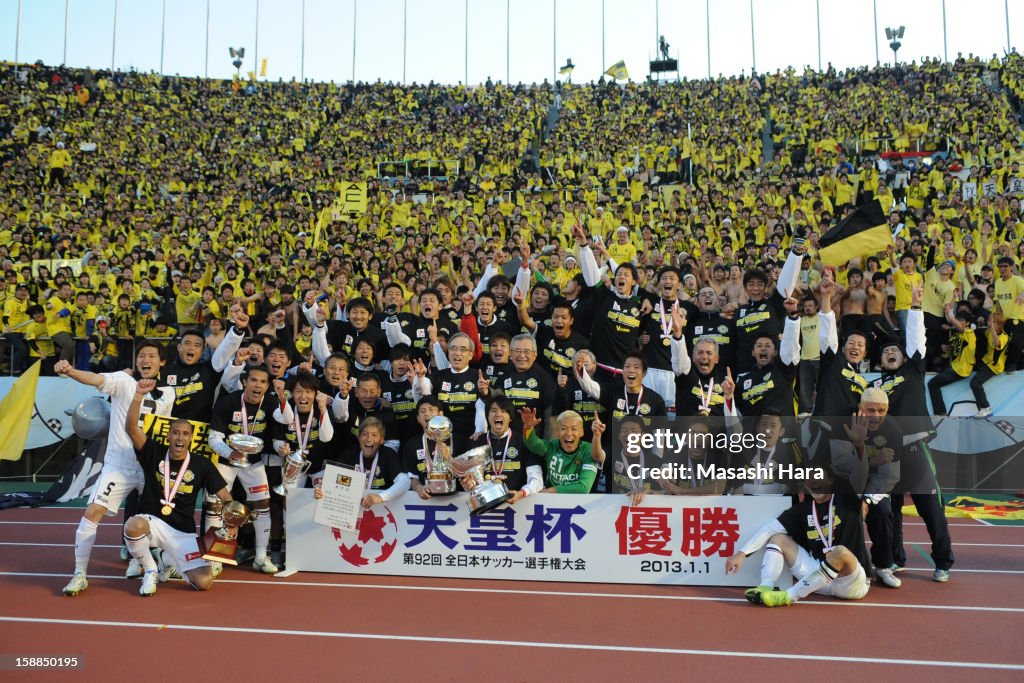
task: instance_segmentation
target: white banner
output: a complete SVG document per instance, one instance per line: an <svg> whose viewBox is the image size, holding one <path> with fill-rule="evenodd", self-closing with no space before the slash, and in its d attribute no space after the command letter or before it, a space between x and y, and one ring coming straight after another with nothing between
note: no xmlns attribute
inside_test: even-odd
<svg viewBox="0 0 1024 683"><path fill-rule="evenodd" d="M977 182L967 182L962 185L962 197L963 201L969 201L977 198L978 191Z"/></svg>
<svg viewBox="0 0 1024 683"><path fill-rule="evenodd" d="M471 518L464 494L423 501L413 491L390 503L376 505L363 516L358 532L349 533L316 525L312 521L315 506L311 489L292 489L287 502L288 570L459 578L649 584L752 586L759 582L760 557L748 560L739 574L725 576L725 561L755 532L791 505L789 497L725 496L647 496L640 506L631 508L627 495L540 494Z"/></svg>
<svg viewBox="0 0 1024 683"><path fill-rule="evenodd" d="M72 380L56 377L40 377L37 386L34 410L25 449L40 448L54 444L73 436L70 417L65 414L65 410L72 410L80 402L93 396L101 395L94 387L81 384ZM0 399L9 392L17 377L0 377Z"/></svg>

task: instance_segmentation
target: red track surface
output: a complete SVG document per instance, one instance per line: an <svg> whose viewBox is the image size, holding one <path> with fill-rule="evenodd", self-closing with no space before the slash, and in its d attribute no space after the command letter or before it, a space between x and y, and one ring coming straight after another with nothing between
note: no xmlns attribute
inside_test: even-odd
<svg viewBox="0 0 1024 683"><path fill-rule="evenodd" d="M925 528L910 518L906 527L908 566L900 591L874 586L866 599L856 603L814 598L793 607L773 610L748 605L735 589L425 579L301 573L282 579L259 575L247 569L227 569L210 593L193 593L180 582L163 583L153 599L139 598L136 581L126 581L116 552L121 528L114 522L101 526L90 568L90 589L72 600L59 594L71 567L78 509L43 509L0 512L0 654L84 656L83 671L19 673L7 680L110 680L133 675L153 680L327 677L331 680L556 681L745 679L778 680L817 675L830 680L959 680L980 675L987 681L1024 679L1024 655L1018 640L1024 629L1024 527L994 527L968 521L952 521L957 564L949 585L931 582Z"/></svg>

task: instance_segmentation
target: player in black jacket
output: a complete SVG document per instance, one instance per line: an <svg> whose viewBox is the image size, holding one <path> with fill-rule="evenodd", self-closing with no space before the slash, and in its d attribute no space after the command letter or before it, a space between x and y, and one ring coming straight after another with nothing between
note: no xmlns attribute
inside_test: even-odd
<svg viewBox="0 0 1024 683"><path fill-rule="evenodd" d="M775 411L780 415L791 417L795 415L795 403L794 382L800 360L800 322L796 313L798 301L792 297L783 302L788 315L780 347L777 352L775 339L765 334L759 335L753 347L754 366L736 377L736 400L739 413L746 416L761 415L765 409Z"/></svg>
<svg viewBox="0 0 1024 683"><path fill-rule="evenodd" d="M617 264L611 289L599 285L600 277L596 259L593 253L588 238L578 224L573 230L580 246L581 270L589 286L594 287L594 320L590 336L591 345L599 364L614 369L620 369L627 354L639 350L639 338L643 319L652 309L652 303L644 290L635 291L638 279L637 267L631 263Z"/></svg>
<svg viewBox="0 0 1024 683"><path fill-rule="evenodd" d="M686 322L684 332L687 348L694 348L695 341L703 337L714 339L718 345L721 365L729 367L735 367L735 321L722 315L717 292L711 286L706 286L699 290L695 298L682 303Z"/></svg>
<svg viewBox="0 0 1024 683"><path fill-rule="evenodd" d="M822 480L811 480L805 485L809 494L760 530L734 555L726 561L726 573L738 572L747 557L764 547L759 586L746 590L745 596L750 602L771 607L789 605L815 592L843 599L857 600L866 596L870 586L866 570L870 566L864 541L861 501L855 496L831 493L832 475L826 468L821 470L824 476ZM774 590L784 566L789 566L797 582L787 590Z"/></svg>
<svg viewBox="0 0 1024 683"><path fill-rule="evenodd" d="M921 288L912 290L912 307L907 316L906 350L895 336L880 343L882 375L873 383L889 396L889 415L899 418L904 437L904 449L899 482L891 494L893 521L893 550L895 570L899 571L906 562L902 530L902 506L904 494L909 492L932 540L931 555L934 564L933 581L948 582L954 558L948 525L928 443L935 434L925 399L925 327L920 306Z"/></svg>
<svg viewBox="0 0 1024 683"><path fill-rule="evenodd" d="M241 345L243 334L249 323L249 316L242 311L242 307L236 303L229 312L233 325L208 362L199 361L205 348L205 339L200 332L193 330L184 331L177 346L177 359L163 367L161 386L166 385L174 390L176 397L171 416L198 421L208 421L214 405L215 390L222 381L227 385L238 373L229 378L222 377L231 364L232 358Z"/></svg>
<svg viewBox="0 0 1024 683"><path fill-rule="evenodd" d="M753 346L758 338L767 334L774 339L778 339L785 317L783 305L784 300L792 296L800 273L800 267L803 256L803 239L797 239L786 261L775 287L766 296L766 290L769 285L769 277L764 271L757 269L745 271L743 278L743 283L749 302L739 306L735 316L736 362L737 370L741 372L748 370L754 365Z"/></svg>

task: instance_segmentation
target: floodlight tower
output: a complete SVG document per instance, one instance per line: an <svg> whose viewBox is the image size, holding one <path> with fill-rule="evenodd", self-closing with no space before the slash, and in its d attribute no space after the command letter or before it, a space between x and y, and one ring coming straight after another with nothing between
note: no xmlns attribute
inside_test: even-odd
<svg viewBox="0 0 1024 683"><path fill-rule="evenodd" d="M902 44L899 41L903 39L905 31L905 26L902 25L897 28L885 28L886 38L890 41L889 45L894 54L894 68L898 63L898 51Z"/></svg>
<svg viewBox="0 0 1024 683"><path fill-rule="evenodd" d="M243 63L243 59L245 54L245 48L243 47L237 48L229 47L229 56L233 59L232 64L236 69L236 74L240 79L240 69Z"/></svg>

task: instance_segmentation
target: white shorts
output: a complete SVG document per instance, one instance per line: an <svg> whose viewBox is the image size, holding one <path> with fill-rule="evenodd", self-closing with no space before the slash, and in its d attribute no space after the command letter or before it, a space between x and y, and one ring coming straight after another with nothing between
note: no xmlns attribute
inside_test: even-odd
<svg viewBox="0 0 1024 683"><path fill-rule="evenodd" d="M88 503L101 505L106 509L105 516L114 517L121 507L124 500L133 489L141 493L144 486L144 476L141 469L130 472L114 469L102 469Z"/></svg>
<svg viewBox="0 0 1024 683"><path fill-rule="evenodd" d="M666 407L674 407L676 403L676 391L675 376L672 371L651 368L647 370L643 380L643 385L659 394L664 400Z"/></svg>
<svg viewBox="0 0 1024 683"><path fill-rule="evenodd" d="M270 499L269 486L266 471L263 463L252 464L248 467L235 467L222 462L217 464L218 470L226 482L229 492L237 478L245 489L247 503ZM215 500L216 496L207 496L207 500Z"/></svg>
<svg viewBox="0 0 1024 683"><path fill-rule="evenodd" d="M840 576L819 589L816 593L842 599L857 600L866 596L870 587L870 583L862 566L858 563L857 570L848 575ZM797 546L798 553L797 560L790 570L797 581L819 569L821 563L812 557L802 546Z"/></svg>
<svg viewBox="0 0 1024 683"><path fill-rule="evenodd" d="M210 562L202 558L202 552L200 551L196 534L184 532L176 529L158 517L150 514L144 514L140 515L148 521L150 530L148 536L149 546L161 548L163 552L164 561L174 566L183 574L194 569L210 566Z"/></svg>

